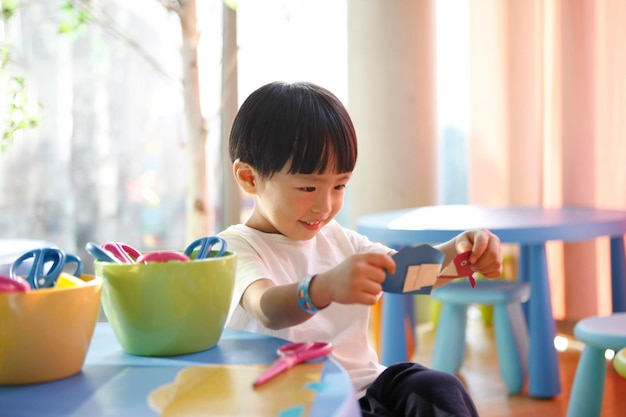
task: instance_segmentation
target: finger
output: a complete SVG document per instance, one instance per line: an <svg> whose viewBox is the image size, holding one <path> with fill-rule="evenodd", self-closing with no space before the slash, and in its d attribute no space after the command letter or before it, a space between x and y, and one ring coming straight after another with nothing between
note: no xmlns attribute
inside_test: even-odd
<svg viewBox="0 0 626 417"><path fill-rule="evenodd" d="M472 266L472 270L480 273L488 277L496 277L501 275L502 271L502 263L500 257L496 257L490 261L486 260L483 263L479 262L476 266Z"/></svg>
<svg viewBox="0 0 626 417"><path fill-rule="evenodd" d="M377 296L382 290L382 286L377 282L369 281L364 285L363 292L370 295Z"/></svg>
<svg viewBox="0 0 626 417"><path fill-rule="evenodd" d="M378 294L363 294L363 295L358 302L361 304L368 305L373 305L377 302L378 298Z"/></svg>
<svg viewBox="0 0 626 417"><path fill-rule="evenodd" d="M368 265L368 269L365 275L367 279L366 282L371 282L380 285L386 278L385 270L379 267L369 264Z"/></svg>
<svg viewBox="0 0 626 417"><path fill-rule="evenodd" d="M455 246L457 253L463 253L469 251L473 249L473 244L471 240L468 232L465 232L458 236L458 237L455 243Z"/></svg>
<svg viewBox="0 0 626 417"><path fill-rule="evenodd" d="M501 276L502 272L500 268L494 268L496 269L492 269L480 271L480 274L488 278L498 278Z"/></svg>
<svg viewBox="0 0 626 417"><path fill-rule="evenodd" d="M395 261L391 256L387 254L377 253L369 253L366 259L367 263L379 269L383 269L387 271L387 272L391 274L395 273L396 267ZM383 276L384 279L384 273Z"/></svg>
<svg viewBox="0 0 626 417"><path fill-rule="evenodd" d="M495 270L500 269L502 264L502 260L499 252L488 251L480 257L475 263L471 264L472 270L483 273L484 271Z"/></svg>
<svg viewBox="0 0 626 417"><path fill-rule="evenodd" d="M474 231L470 239L473 243L471 248L472 252L470 259L470 264L480 264L482 260L483 255L487 253L500 253L499 247L500 243L498 237L485 229L479 229Z"/></svg>

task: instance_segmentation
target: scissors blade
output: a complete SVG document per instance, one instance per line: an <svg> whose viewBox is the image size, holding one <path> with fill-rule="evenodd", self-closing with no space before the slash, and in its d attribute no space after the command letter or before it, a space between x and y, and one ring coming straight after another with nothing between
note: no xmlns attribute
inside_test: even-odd
<svg viewBox="0 0 626 417"><path fill-rule="evenodd" d="M254 381L253 386L255 388L274 378L292 367L297 363L293 356L286 356L277 360L265 371Z"/></svg>

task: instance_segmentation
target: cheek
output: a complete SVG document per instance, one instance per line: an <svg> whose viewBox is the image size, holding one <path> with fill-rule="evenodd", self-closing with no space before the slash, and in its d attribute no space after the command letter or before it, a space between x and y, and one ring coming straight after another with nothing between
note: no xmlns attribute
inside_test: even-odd
<svg viewBox="0 0 626 417"><path fill-rule="evenodd" d="M343 207L345 194L343 193L341 193L333 197L333 206L338 210L342 208Z"/></svg>
<svg viewBox="0 0 626 417"><path fill-rule="evenodd" d="M306 195L299 195L286 193L282 193L276 196L276 198L274 206L276 210L284 214L284 215L295 214L295 213L306 209L309 203Z"/></svg>

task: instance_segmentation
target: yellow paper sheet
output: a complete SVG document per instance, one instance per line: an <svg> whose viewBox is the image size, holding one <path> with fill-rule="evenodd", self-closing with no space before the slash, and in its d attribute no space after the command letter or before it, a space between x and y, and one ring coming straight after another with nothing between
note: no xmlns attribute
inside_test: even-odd
<svg viewBox="0 0 626 417"><path fill-rule="evenodd" d="M187 367L179 372L173 383L157 388L149 394L148 400L149 406L163 417L174 417L210 416L221 417L238 416L261 417L287 415L286 411L298 408L303 411L294 415L308 416L311 405L315 397L315 391L306 387L310 383L320 382L323 366L322 362L298 365L283 373L255 389L251 386L255 380L269 366L265 365L212 365Z"/></svg>

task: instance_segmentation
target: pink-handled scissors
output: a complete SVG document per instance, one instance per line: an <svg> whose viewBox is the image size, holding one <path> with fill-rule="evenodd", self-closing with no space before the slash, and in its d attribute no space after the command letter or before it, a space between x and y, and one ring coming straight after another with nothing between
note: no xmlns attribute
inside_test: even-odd
<svg viewBox="0 0 626 417"><path fill-rule="evenodd" d="M307 361L327 355L332 351L333 347L331 343L327 342L304 342L302 343L292 343L281 346L277 351L279 358L271 365L269 369L262 373L253 384L254 389L255 388L294 366L299 363Z"/></svg>
<svg viewBox="0 0 626 417"><path fill-rule="evenodd" d="M30 286L27 281L22 279L18 277L12 278L8 276L0 275L0 293L5 292L26 292L30 290Z"/></svg>
<svg viewBox="0 0 626 417"><path fill-rule="evenodd" d="M136 261L137 264L143 264L151 262L162 263L173 261L178 261L183 262L190 261L189 257L183 253L176 252L172 251L158 251L156 252L152 252L146 253L137 258Z"/></svg>
<svg viewBox="0 0 626 417"><path fill-rule="evenodd" d="M138 250L131 246L127 244L119 242L107 242L101 245L101 247L109 252L117 259L123 263L136 263L137 258L138 258L142 255Z"/></svg>

